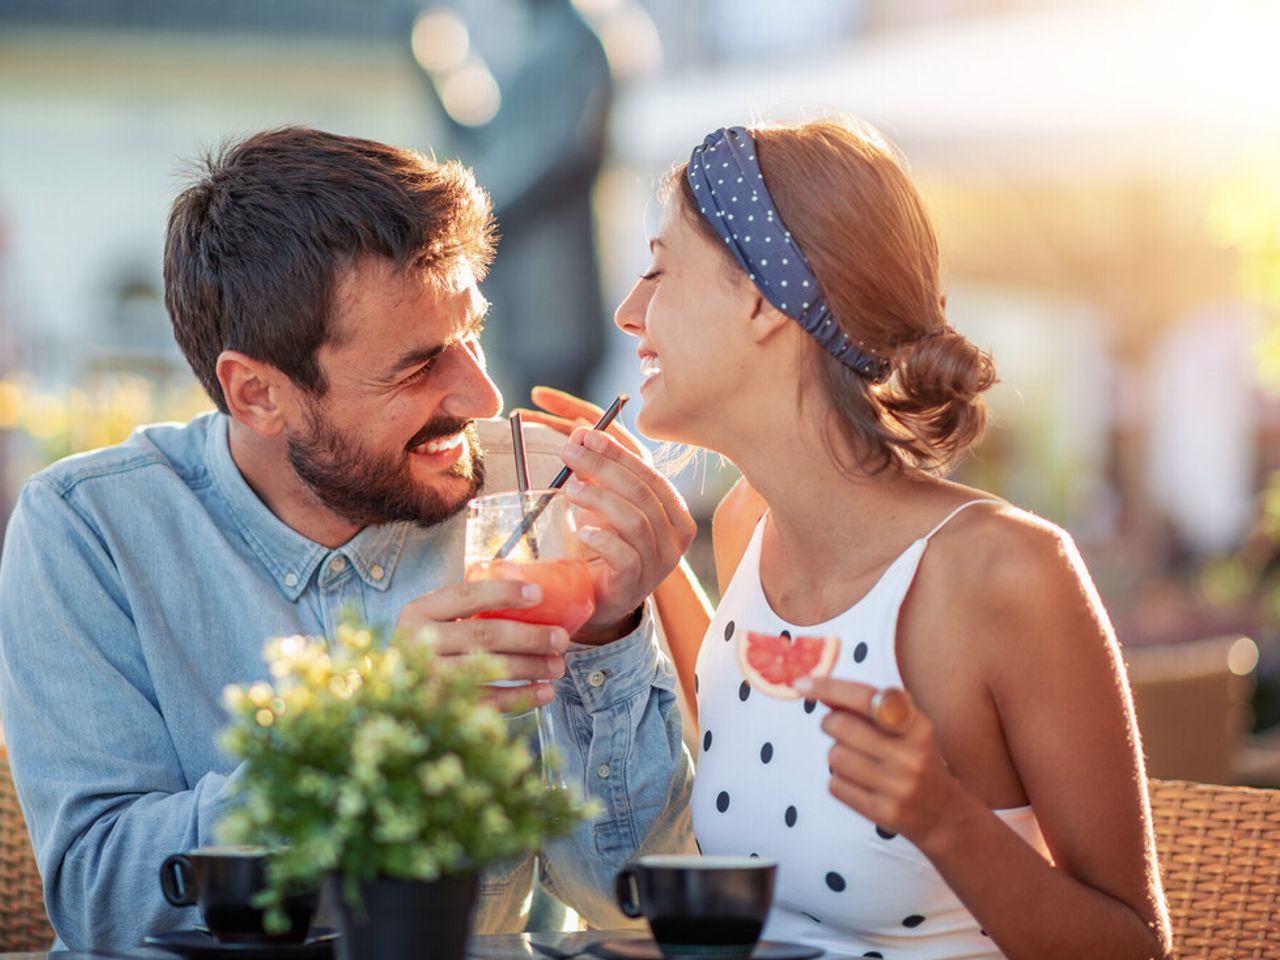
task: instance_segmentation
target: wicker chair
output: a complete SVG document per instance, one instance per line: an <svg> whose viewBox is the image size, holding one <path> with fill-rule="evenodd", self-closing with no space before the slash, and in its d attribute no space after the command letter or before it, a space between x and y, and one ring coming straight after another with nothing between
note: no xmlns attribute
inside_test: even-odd
<svg viewBox="0 0 1280 960"><path fill-rule="evenodd" d="M1280 960L1280 791L1152 779L1149 786L1160 866L1174 932L1174 954L1178 959L1205 958L1228 960Z"/></svg>
<svg viewBox="0 0 1280 960"><path fill-rule="evenodd" d="M41 882L23 816L19 806L3 745L0 745L0 951L43 951L49 948L55 938L45 911Z"/></svg>

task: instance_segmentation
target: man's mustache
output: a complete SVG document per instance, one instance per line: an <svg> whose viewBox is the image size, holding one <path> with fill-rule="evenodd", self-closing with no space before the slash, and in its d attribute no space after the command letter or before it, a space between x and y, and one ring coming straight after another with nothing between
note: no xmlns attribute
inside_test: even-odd
<svg viewBox="0 0 1280 960"><path fill-rule="evenodd" d="M415 434L406 445L406 452L424 443L437 439L454 435L464 430L475 421L453 418L437 418L430 421Z"/></svg>

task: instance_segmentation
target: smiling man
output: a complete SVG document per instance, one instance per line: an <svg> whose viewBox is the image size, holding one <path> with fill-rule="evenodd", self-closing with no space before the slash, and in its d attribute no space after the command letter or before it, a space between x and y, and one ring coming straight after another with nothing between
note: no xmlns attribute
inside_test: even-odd
<svg viewBox="0 0 1280 960"><path fill-rule="evenodd" d="M529 449L535 481L545 483L564 461L576 470L571 497L587 519L585 537L595 555L596 616L573 638L559 628L471 617L481 611L534 605L538 588L506 580L462 584L464 504L480 491L514 488L501 396L486 372L480 337L486 306L477 286L494 252L489 202L464 168L368 141L290 127L258 134L207 158L197 180L174 201L165 250L166 301L179 345L218 410L187 423L144 426L122 445L62 461L28 481L9 526L0 567L0 704L13 772L40 864L49 914L62 943L74 949L134 947L145 934L194 925L194 913L165 903L156 876L166 855L211 843L238 774L215 744L226 717L219 703L224 686L268 678L260 650L269 636L330 633L348 609L377 625L433 628L446 657L484 648L498 654L574 738L560 747L606 813L544 851L543 881L595 925L618 924L611 893L613 871L637 853L687 847L690 766L681 742L673 669L657 649L647 596L676 564L693 533L692 520L670 484L608 437L578 432L564 449L551 431L534 432ZM485 876L476 927L483 931L520 929L534 877L531 858ZM511 706L517 690L494 690L499 706Z"/></svg>

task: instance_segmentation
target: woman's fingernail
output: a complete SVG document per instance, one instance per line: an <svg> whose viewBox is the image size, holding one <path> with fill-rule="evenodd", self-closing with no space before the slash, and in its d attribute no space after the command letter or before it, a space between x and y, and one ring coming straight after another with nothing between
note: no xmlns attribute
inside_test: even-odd
<svg viewBox="0 0 1280 960"><path fill-rule="evenodd" d="M535 693L535 698L539 704L545 704L554 699L555 693L553 686L548 683L539 684Z"/></svg>
<svg viewBox="0 0 1280 960"><path fill-rule="evenodd" d="M522 588L522 595L525 600L535 603L539 602L542 598L542 586L532 583L527 583Z"/></svg>
<svg viewBox="0 0 1280 960"><path fill-rule="evenodd" d="M561 651L568 649L570 639L567 631L561 627L556 627L551 630L551 645L554 650Z"/></svg>
<svg viewBox="0 0 1280 960"><path fill-rule="evenodd" d="M807 677L800 677L793 684L794 689L803 694L807 694L812 692L814 684L811 678Z"/></svg>
<svg viewBox="0 0 1280 960"><path fill-rule="evenodd" d="M579 495L585 488L585 484L580 480L575 477L570 479L566 485L566 493L571 496Z"/></svg>
<svg viewBox="0 0 1280 960"><path fill-rule="evenodd" d="M578 529L579 538L588 544L595 544L599 537L599 531L593 527L585 526Z"/></svg>
<svg viewBox="0 0 1280 960"><path fill-rule="evenodd" d="M583 457L584 452L580 446L574 443L571 443L562 450L562 457L566 460L573 462L579 461Z"/></svg>
<svg viewBox="0 0 1280 960"><path fill-rule="evenodd" d="M602 432L596 430L592 430L587 433L584 439L584 444L596 451L603 451L607 448L608 444L606 439Z"/></svg>

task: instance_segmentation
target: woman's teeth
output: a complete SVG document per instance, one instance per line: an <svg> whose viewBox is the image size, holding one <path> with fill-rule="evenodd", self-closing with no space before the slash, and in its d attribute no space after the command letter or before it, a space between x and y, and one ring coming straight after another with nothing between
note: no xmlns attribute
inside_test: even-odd
<svg viewBox="0 0 1280 960"><path fill-rule="evenodd" d="M647 357L641 361L640 369L642 376L647 378L662 373L661 363L657 357Z"/></svg>
<svg viewBox="0 0 1280 960"><path fill-rule="evenodd" d="M459 446L464 441L464 434L460 432L449 437L428 441L413 448L415 452L431 454L446 452Z"/></svg>

